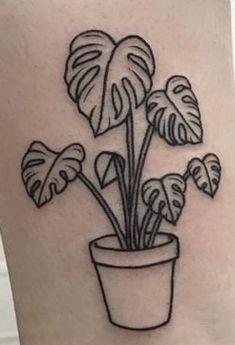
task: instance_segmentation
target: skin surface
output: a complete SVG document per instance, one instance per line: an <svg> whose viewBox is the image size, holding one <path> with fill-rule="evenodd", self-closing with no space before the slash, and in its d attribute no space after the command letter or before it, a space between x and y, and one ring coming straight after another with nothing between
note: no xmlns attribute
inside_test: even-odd
<svg viewBox="0 0 235 345"><path fill-rule="evenodd" d="M175 345L233 345L235 337L234 321L235 313L234 269L235 261L235 215L234 211L235 179L234 165L235 145L234 96L231 45L230 10L228 0L140 0L98 1L90 0L26 1L0 0L0 75L1 85L0 102L1 106L0 119L0 210L1 228L10 274L20 334L21 345ZM125 129L121 127L112 130L100 138L94 139L88 123L68 97L63 79L64 65L71 39L80 32L92 28L100 29L108 32L117 39L132 33L142 36L151 46L157 61L154 83L159 88L163 87L167 78L175 74L187 75L199 100L204 130L204 143L197 146L171 147L155 135L146 160L144 179L175 171L183 174L187 162L193 157L214 151L220 158L223 171L219 190L214 200L198 192L191 181L188 186L186 206L176 228L164 222L163 229L179 235L181 246L181 258L177 261L174 312L171 323L160 329L148 332L131 332L117 328L108 322L95 275L88 252L88 241L112 231L98 204L81 183L75 182L59 197L39 211L27 196L20 175L20 163L23 154L33 140L41 140L53 149L60 149L73 142L80 142L86 147L87 155L85 172L94 180L92 161L102 149L117 150L123 149ZM105 190L105 195L118 213L122 210L114 185ZM142 133L146 123L140 112L137 132Z"/></svg>

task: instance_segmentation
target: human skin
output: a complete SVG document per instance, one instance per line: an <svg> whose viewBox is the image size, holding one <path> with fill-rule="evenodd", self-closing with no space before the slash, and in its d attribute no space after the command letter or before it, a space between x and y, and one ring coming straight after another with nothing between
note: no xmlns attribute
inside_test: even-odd
<svg viewBox="0 0 235 345"><path fill-rule="evenodd" d="M234 211L235 179L234 164L235 150L234 91L232 65L230 15L229 0L202 0L94 1L90 0L26 1L1 0L0 5L0 75L1 85L0 102L1 106L0 119L0 210L1 228L11 280L21 341L21 345L157 345L176 345L184 343L188 345L233 345L235 337L234 321L235 313L234 287L235 241L235 215ZM77 33L94 28L108 32L117 39L130 34L137 34L144 38L151 46L157 62L154 84L161 89L170 75L181 74L188 77L199 100L204 130L204 144L170 147L155 134L146 161L143 180L170 172L183 173L187 163L193 156L201 156L208 152L214 152L220 157L222 168L221 186L213 200L198 192L191 181L188 186L186 206L176 228L164 222L164 230L178 234L181 245L181 256L177 263L173 319L169 324L159 329L147 332L137 332L120 329L108 322L88 250L88 241L112 231L109 223L94 199L79 181L73 183L63 194L41 209L37 209L27 196L20 175L20 165L23 154L33 140L41 140L53 149L61 149L73 142L80 142L86 147L87 155L85 171L94 180L92 161L102 149L117 150L124 149L124 131L122 127L112 130L100 138L94 138L88 123L68 97L63 77L64 67L70 41ZM115 186L110 186L105 195L120 213L121 207L114 194ZM140 113L137 131L141 133L146 123Z"/></svg>

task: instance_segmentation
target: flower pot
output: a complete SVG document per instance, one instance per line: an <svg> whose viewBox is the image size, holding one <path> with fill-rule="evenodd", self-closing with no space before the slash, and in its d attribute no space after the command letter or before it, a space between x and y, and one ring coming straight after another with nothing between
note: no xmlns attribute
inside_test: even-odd
<svg viewBox="0 0 235 345"><path fill-rule="evenodd" d="M168 233L159 233L156 239L154 247L150 249L129 251L125 251L120 249L116 236L112 235L104 236L90 242L90 254L96 270L100 286L110 322L117 326L128 329L135 330L144 330L153 329L163 325L170 321L172 312L174 281L174 273L176 260L179 256L179 242L177 237Z"/></svg>

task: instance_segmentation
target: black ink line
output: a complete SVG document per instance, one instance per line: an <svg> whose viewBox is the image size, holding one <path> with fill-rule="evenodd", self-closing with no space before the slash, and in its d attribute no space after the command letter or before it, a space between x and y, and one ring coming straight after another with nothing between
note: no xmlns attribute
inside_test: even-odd
<svg viewBox="0 0 235 345"><path fill-rule="evenodd" d="M163 218L161 214L159 214L156 218L154 223L153 226L152 230L151 230L148 242L148 247L151 248L154 244L157 234L159 230L160 225Z"/></svg>
<svg viewBox="0 0 235 345"><path fill-rule="evenodd" d="M136 218L138 199L140 186L140 182L143 168L147 154L148 149L154 132L154 127L150 125L149 125L146 132L141 148L137 165L137 167L134 181L133 192L131 207L130 216L130 222L131 244L131 248L134 249L133 238L134 240L135 224L135 216Z"/></svg>
<svg viewBox="0 0 235 345"><path fill-rule="evenodd" d="M124 84L122 86L128 98L133 94L136 100L135 108L144 103L146 96L152 85L152 76L155 71L155 63L153 53L149 44L143 39L136 35L127 36L116 42L111 36L104 32L99 30L90 30L88 34L84 32L76 36L72 41L68 58L66 62L64 77L70 97L76 102L79 112L86 116L90 121L94 136L102 135L110 129L118 126L127 121L129 111L121 117L119 121L109 122L108 128L102 128L101 123L103 120L105 103L106 105L107 94L111 92L112 103L115 109L117 109L116 105L112 96L113 86L118 84L122 80L126 79L133 90L127 90ZM85 103L83 93L87 92L85 88L88 88L90 83L98 83L101 80L99 89L102 89L101 97L99 97L98 104L94 107L100 109L99 114L96 114L97 120L94 125L92 121L93 112L89 107L83 108L80 103L80 98L82 99L81 103ZM108 80L110 75L109 71L113 68L112 63L116 68L114 56L118 56L119 52L123 55L123 48L126 53L126 57L132 56L132 60L126 67L126 75L124 79L120 73L120 80L113 79L109 89L106 88L109 86ZM74 59L79 58L83 53L86 55L92 53L93 58L91 58L90 63L86 63L86 73L90 73L92 68L99 68L96 74L85 84L81 86L81 78L84 79L84 75L78 76L79 71L77 67L73 67ZM144 90L141 96L137 97L138 87L134 85L128 73L129 69L133 65L139 68L138 73L135 77L139 82L145 78ZM104 75L100 79L96 77L101 68ZM131 103L129 99L129 109L131 109ZM93 53L100 53L99 57ZM124 102L121 95L120 101ZM113 117L117 120L117 114ZM141 65L144 64L145 68ZM78 94L79 86L80 89Z"/></svg>
<svg viewBox="0 0 235 345"><path fill-rule="evenodd" d="M219 159L215 154L209 153L202 158L194 158L188 163L186 171L182 175L175 173L167 174L160 178L151 178L143 184L141 180L145 161L154 131L170 145L198 144L203 142L203 131L199 104L189 81L185 76L175 75L167 79L164 90L152 90L155 61L151 46L143 39L137 35L127 36L116 42L109 34L99 30L88 30L77 35L71 42L65 68L64 78L69 96L77 105L78 111L88 119L95 138L114 128L125 124L126 158L116 152L103 151L97 155L94 166L101 189L117 180L120 193L125 227L122 228L121 223L100 191L82 172L85 153L83 146L77 143L68 146L59 152L53 151L41 142L33 142L22 159L21 172L26 191L38 208L43 206L65 190L70 182L80 179L97 200L112 225L115 235L108 235L92 241L89 245L91 258L95 268L109 319L112 324L125 329L139 331L151 330L167 324L171 320L173 301L175 264L180 252L178 239L175 235L164 233L168 236L165 242L158 241L163 219L175 225L179 218L185 205L185 197L188 178L192 178L197 189L213 198L217 192L221 176L221 167ZM169 263L171 272L168 276L170 299L165 311L166 317L152 327L141 327L141 324L133 328L115 323L113 319L100 271L105 272L104 267L113 270L113 274L122 269L137 270ZM145 116L148 124L138 156L135 144L135 113L141 104L145 109ZM144 264L145 260L135 263L128 262L123 265L116 258L128 253L127 257L138 258L146 252L151 255L160 248L164 255L157 261ZM97 240L108 237L119 241L117 245L101 246ZM107 254L104 260L93 257L92 249L103 251L103 255ZM147 207L144 216L140 220L140 196ZM169 245L176 245L176 250L171 257L163 249ZM126 61L119 66L119 61ZM108 259L112 254L112 260ZM133 307L133 319L135 311ZM114 243L108 241L103 243Z"/></svg>
<svg viewBox="0 0 235 345"><path fill-rule="evenodd" d="M174 235L168 234L171 238L169 242L163 244L160 246L166 246L170 244L173 240L176 241L176 252L171 258L167 259L154 263L150 263L145 265L135 266L129 266L111 265L104 263L96 261L93 255L92 247L101 239L110 237L110 235L103 236L96 240L91 241L89 245L90 255L95 268L101 291L103 299L106 309L109 321L116 326L125 329L136 331L146 331L153 330L166 324L169 322L172 316L173 304L174 289L175 267L176 259L179 258L180 250L178 238ZM103 284L102 276L106 272L102 270L102 275L100 270L100 269L105 268L113 270L113 274L115 274L115 270L143 270L147 268L167 264L171 264L171 269L169 278L170 280L169 303L170 304L166 305L167 311L167 317L161 322L149 327L141 327L141 325L134 327L130 327L124 324L117 323L113 320L112 313L115 312L111 310L109 303L106 296L106 290ZM109 250L113 251L115 249L102 247L97 246L97 248ZM149 250L155 250L153 249L146 249ZM159 247L157 246L155 249Z"/></svg>
<svg viewBox="0 0 235 345"><path fill-rule="evenodd" d="M143 184L142 189L142 194L143 200L147 206L151 208L154 213L158 213L163 215L166 220L175 225L177 221L180 216L182 210L185 205L185 192L187 186L183 178L180 174L175 174L165 174L162 178L158 179L151 178Z"/></svg>
<svg viewBox="0 0 235 345"><path fill-rule="evenodd" d="M171 262L173 260L178 258L179 256L176 255L174 258L172 258L164 260L154 263L144 265L130 266L124 266L108 264L103 263L94 261L92 262L94 263L98 266L109 267L117 269L121 269L125 270L130 269L132 270L143 269L151 267L157 266Z"/></svg>
<svg viewBox="0 0 235 345"><path fill-rule="evenodd" d="M98 267L95 263L94 266L98 280L102 295L104 304L105 306L109 321L112 323L111 314L109 308L109 306L107 302L104 289L102 281L98 270ZM92 257L92 253L90 245L89 248L91 259ZM93 260L92 262L94 263Z"/></svg>
<svg viewBox="0 0 235 345"><path fill-rule="evenodd" d="M126 142L127 146L128 164L128 188L129 198L129 202L131 202L131 198L133 189L133 184L135 172L135 158L134 139L133 116L132 111L132 110L130 110L126 123ZM131 238L130 241L131 243Z"/></svg>
<svg viewBox="0 0 235 345"><path fill-rule="evenodd" d="M93 184L83 173L79 173L77 176L86 186L92 193L102 207L105 213L109 219L117 235L120 244L122 249L126 249L126 246L125 237L121 230L120 225L116 217L112 211L109 205Z"/></svg>
<svg viewBox="0 0 235 345"><path fill-rule="evenodd" d="M129 249L131 248L125 250L125 252L134 253L132 252L150 251L154 250L156 248L160 248L169 244L174 240L176 240L178 243L178 239L177 236L176 236L171 233L165 232L158 232L159 235L167 235L169 238L170 239L166 242L158 244L154 244L154 246L150 248L140 249L133 249L135 250ZM94 244L95 247L103 249L104 251L117 252L123 252L123 249L118 247L105 246L101 246L97 241L103 239L113 237L115 237L115 235L105 235L91 241L90 244L90 245Z"/></svg>
<svg viewBox="0 0 235 345"><path fill-rule="evenodd" d="M21 176L28 195L35 203L39 209L53 198L54 194L60 194L65 190L69 182L74 181L78 172L80 172L85 156L85 151L82 145L76 143L66 146L61 152L57 152L50 149L43 143L39 141L33 141L23 157L21 164Z"/></svg>
<svg viewBox="0 0 235 345"><path fill-rule="evenodd" d="M114 159L114 162L118 178L118 182L121 196L123 209L125 226L126 234L126 239L127 247L130 245L129 240L130 240L129 227L129 214L128 197L126 185L125 180L124 171L121 165L120 159L117 155Z"/></svg>
<svg viewBox="0 0 235 345"><path fill-rule="evenodd" d="M190 176L190 173L188 169L187 169L183 175L183 178L186 182Z"/></svg>
<svg viewBox="0 0 235 345"><path fill-rule="evenodd" d="M140 249L146 248L145 247L145 239L147 231L148 226L152 218L153 213L150 207L149 206L143 218L141 226L140 237L140 241L139 245Z"/></svg>

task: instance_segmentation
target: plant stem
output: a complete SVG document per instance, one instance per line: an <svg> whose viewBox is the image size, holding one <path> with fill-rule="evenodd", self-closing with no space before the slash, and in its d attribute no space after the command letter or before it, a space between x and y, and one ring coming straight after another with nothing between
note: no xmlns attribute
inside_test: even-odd
<svg viewBox="0 0 235 345"><path fill-rule="evenodd" d="M136 213L135 221L135 225L134 238L134 242L135 248L139 248L140 231L139 224L138 213L137 215Z"/></svg>
<svg viewBox="0 0 235 345"><path fill-rule="evenodd" d="M135 157L134 138L134 130L133 117L132 110L130 110L128 117L127 115L126 126L126 139L127 147L128 167L128 188L129 202L131 202L131 198L133 189L133 185L135 172Z"/></svg>
<svg viewBox="0 0 235 345"><path fill-rule="evenodd" d="M126 184L124 175L124 171L122 166L119 160L117 155L114 159L114 162L116 171L118 178L118 182L121 196L123 209L125 226L126 232L126 241L128 247L130 243L129 223L129 215L128 198Z"/></svg>
<svg viewBox="0 0 235 345"><path fill-rule="evenodd" d="M146 131L141 148L137 165L134 182L132 196L131 204L130 217L130 243L131 249L134 249L134 240L135 224L135 220L137 209L139 193L141 176L142 176L142 172L145 161L147 154L148 149L151 141L154 130L153 126L149 125Z"/></svg>
<svg viewBox="0 0 235 345"><path fill-rule="evenodd" d="M190 176L190 171L187 169L183 175L184 176L182 176L185 182L187 181Z"/></svg>
<svg viewBox="0 0 235 345"><path fill-rule="evenodd" d="M148 208L143 218L141 226L140 236L140 240L139 245L140 249L143 249L145 246L145 238L148 226L151 220L153 211L152 213L152 211L151 208Z"/></svg>
<svg viewBox="0 0 235 345"><path fill-rule="evenodd" d="M159 229L162 219L163 218L161 214L157 214L159 215L157 216L153 225L152 232L151 230L150 235L147 246L149 247L147 248L151 248L154 245L155 239Z"/></svg>
<svg viewBox="0 0 235 345"><path fill-rule="evenodd" d="M106 215L109 219L114 229L122 249L127 249L127 243L126 245L125 237L122 231L119 223L116 217L108 204L101 194L96 188L90 180L81 172L77 176L91 192L103 209Z"/></svg>

